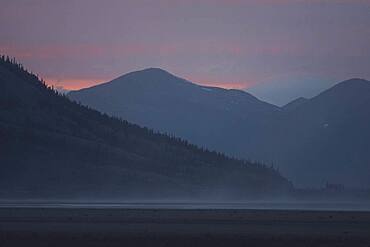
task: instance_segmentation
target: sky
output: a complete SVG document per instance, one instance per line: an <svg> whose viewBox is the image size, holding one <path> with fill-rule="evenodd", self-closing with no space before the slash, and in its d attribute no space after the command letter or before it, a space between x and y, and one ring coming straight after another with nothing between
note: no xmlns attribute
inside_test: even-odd
<svg viewBox="0 0 370 247"><path fill-rule="evenodd" d="M125 73L150 67L159 67L179 76L199 84L233 88L244 89L267 101L280 105L300 96L311 97L337 82L355 77L370 79L370 0L189 0L0 0L0 53L12 56L43 78L51 85L68 89L77 89L108 81Z"/></svg>

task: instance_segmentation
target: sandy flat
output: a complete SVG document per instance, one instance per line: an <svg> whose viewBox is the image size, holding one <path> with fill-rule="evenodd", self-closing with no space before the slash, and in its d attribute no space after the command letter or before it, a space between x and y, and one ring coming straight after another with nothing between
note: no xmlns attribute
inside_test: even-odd
<svg viewBox="0 0 370 247"><path fill-rule="evenodd" d="M98 208L19 208L0 208L0 246L163 246L363 246L370 247L370 212L311 211L293 210L262 210L240 209L142 209Z"/></svg>

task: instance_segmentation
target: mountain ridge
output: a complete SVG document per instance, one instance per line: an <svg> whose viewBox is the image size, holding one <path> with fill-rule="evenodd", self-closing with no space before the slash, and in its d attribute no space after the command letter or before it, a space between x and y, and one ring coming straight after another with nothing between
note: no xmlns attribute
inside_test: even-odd
<svg viewBox="0 0 370 247"><path fill-rule="evenodd" d="M171 86L164 86L145 90L132 83L132 87L111 89L105 84L103 91L99 92L89 89L82 91L72 92L67 96L110 115L123 117L141 125L150 127L160 132L173 134L210 149L224 152L235 157L249 158L277 165L286 176L303 186L319 186L327 182L344 183L348 185L362 186L369 185L362 174L367 174L368 168L352 155L360 151L359 157L367 162L368 156L364 150L366 141L362 139L357 131L362 122L367 122L367 107L370 94L368 81L355 78L341 82L317 95L308 99L297 99L282 107L278 107L262 101L250 94L240 90L230 90L214 87L207 87L191 83L184 87L170 81L165 82ZM145 85L150 85L150 80L160 80L149 74L136 80ZM350 146L344 143L349 141L355 142L354 136L360 139L362 144ZM323 163L327 164L324 172L320 174L318 165ZM331 173L330 169L335 170L335 162L342 170L336 174ZM347 164L353 164L357 171L346 171ZM332 147L340 147L341 153L337 155ZM311 162L316 163L314 171L309 171ZM363 126L364 133L370 133L367 126ZM123 76L118 82L124 84ZM120 96L111 98L115 93ZM355 176L361 177L357 182ZM351 178L345 175L351 173Z"/></svg>
<svg viewBox="0 0 370 247"><path fill-rule="evenodd" d="M368 187L370 184L366 178L370 175L370 155L366 150L370 143L370 128L366 123L370 122L370 82L362 79L349 79L339 83L284 114L280 119L274 122L276 126L274 132L280 133L276 139L284 140L284 145L275 145L276 150L270 149L278 158L281 164L299 163L299 166L290 166L284 174L288 177L300 177L300 182L307 185L310 180L320 184L327 182L343 183L348 186ZM307 172L305 176L299 175L303 171ZM275 141L267 138L266 142Z"/></svg>
<svg viewBox="0 0 370 247"><path fill-rule="evenodd" d="M240 119L250 119L245 127L256 126L261 123L254 121L256 114L259 120L270 114L274 114L279 110L276 106L260 101L255 97L246 92L234 89L230 90L214 87L201 86L168 73L161 73L162 77L156 78L152 70L144 70L144 75L139 71L123 75L99 86L77 91L73 91L68 94L69 98L77 101L113 116L119 116L132 122L143 126L147 126L161 132L175 135L201 146L206 146L212 150L224 150L233 156L233 148L224 146L222 132L235 128L240 124ZM227 138L241 138L234 133Z"/></svg>
<svg viewBox="0 0 370 247"><path fill-rule="evenodd" d="M157 134L147 128L143 128L121 119L110 117L97 111L73 102L48 86L36 76L28 72L20 65L4 57L0 57L0 133L1 137L0 142L0 195L4 198L74 198L115 199L191 198L197 199L206 197L210 199L222 197L239 198L266 196L289 191L292 185L276 171L261 164L229 158L222 154L199 148L181 139L161 134Z"/></svg>

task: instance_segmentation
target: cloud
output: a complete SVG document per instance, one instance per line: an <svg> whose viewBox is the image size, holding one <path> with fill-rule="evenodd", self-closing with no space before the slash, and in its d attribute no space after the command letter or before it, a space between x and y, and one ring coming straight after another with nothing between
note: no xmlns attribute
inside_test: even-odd
<svg viewBox="0 0 370 247"><path fill-rule="evenodd" d="M45 78L44 79L47 85L54 86L57 90L60 89L69 91L72 90L77 90L83 88L89 87L109 81L109 79L103 80L98 79L94 78L47 78L49 77Z"/></svg>
<svg viewBox="0 0 370 247"><path fill-rule="evenodd" d="M104 4L99 0L68 0L64 1L48 0L13 0L4 2L0 10L0 53L14 56L26 66L55 84L74 89L108 80L127 72L148 67L160 67L178 75L208 85L240 88L263 82L280 75L294 75L298 70L325 78L346 79L351 76L369 78L370 32L368 26L370 18L368 5L370 1L351 0L186 0L107 0Z"/></svg>
<svg viewBox="0 0 370 247"><path fill-rule="evenodd" d="M3 53L8 54L15 57L19 59L38 59L45 60L53 58L65 59L73 56L86 57L86 58L97 57L103 54L104 49L100 46L83 44L83 45L78 44L76 45L59 44L43 45L26 45L20 46L12 44L13 45L0 45L0 51Z"/></svg>
<svg viewBox="0 0 370 247"><path fill-rule="evenodd" d="M219 87L227 89L239 89L241 90L246 88L253 84L254 83L246 82L221 82L213 81L209 82L201 80L196 80L190 80L193 82L200 85L214 87Z"/></svg>

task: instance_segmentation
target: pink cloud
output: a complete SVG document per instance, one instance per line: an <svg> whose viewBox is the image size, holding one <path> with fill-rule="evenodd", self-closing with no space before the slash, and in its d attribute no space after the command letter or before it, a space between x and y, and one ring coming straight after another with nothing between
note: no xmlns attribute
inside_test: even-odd
<svg viewBox="0 0 370 247"><path fill-rule="evenodd" d="M74 57L94 58L105 57L116 57L160 54L166 56L188 54L189 50L196 54L215 55L231 55L235 56L252 55L267 55L290 54L301 52L304 47L299 47L295 44L277 43L278 44L254 45L242 44L239 42L232 42L222 41L210 42L206 40L190 40L182 43L154 44L137 43L125 44L117 44L113 45L107 44L63 44L31 45L27 46L19 45L0 44L0 53L7 54L15 57L19 59L42 59L44 60L57 58L59 59L66 58L70 59Z"/></svg>
<svg viewBox="0 0 370 247"><path fill-rule="evenodd" d="M104 82L109 81L109 79L89 78L54 78L46 77L45 80L46 84L56 87L62 87L63 89L70 90L77 90L83 88L90 87Z"/></svg>
<svg viewBox="0 0 370 247"><path fill-rule="evenodd" d="M196 78L197 77L189 78L190 77L186 78L186 79L195 83L199 85L215 87L219 87L227 89L245 89L254 85L255 85L255 81L239 81L241 82L233 81L218 81L214 79Z"/></svg>
<svg viewBox="0 0 370 247"><path fill-rule="evenodd" d="M197 84L205 86L218 87L228 89L244 89L250 87L250 83L236 82L212 82L200 81L202 82L198 82Z"/></svg>
<svg viewBox="0 0 370 247"><path fill-rule="evenodd" d="M46 77L45 80L48 85L56 87L61 87L67 90L77 90L83 88L89 87L103 83L111 80L113 78L107 78L103 79L99 78L54 78ZM245 89L255 84L254 82L220 82L203 80L189 79L188 80L200 85L207 86L215 87L219 87L227 89Z"/></svg>

